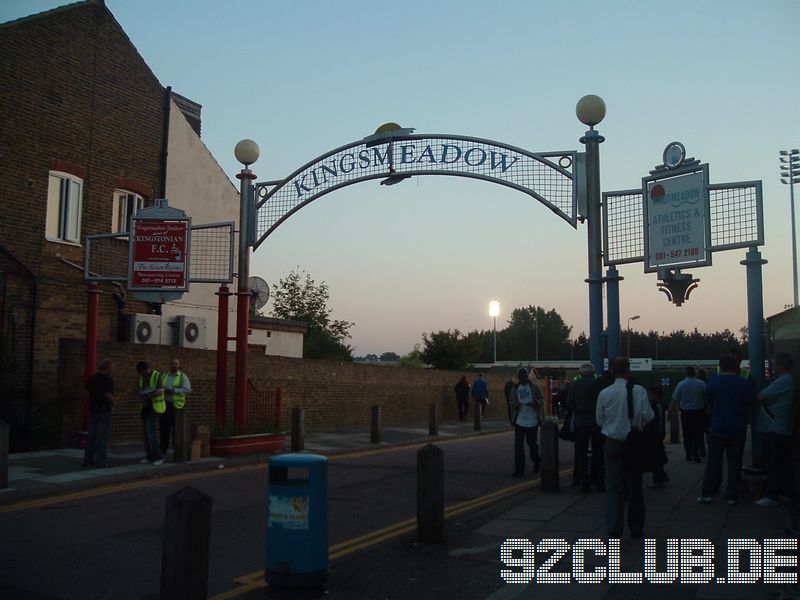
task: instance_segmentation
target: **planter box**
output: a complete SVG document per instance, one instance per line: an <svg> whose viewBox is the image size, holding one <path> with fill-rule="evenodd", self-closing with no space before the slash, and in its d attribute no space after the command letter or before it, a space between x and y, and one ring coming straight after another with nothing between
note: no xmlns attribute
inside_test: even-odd
<svg viewBox="0 0 800 600"><path fill-rule="evenodd" d="M211 437L211 453L213 456L226 457L230 457L253 454L260 454L280 451L284 449L284 440L285 436L282 434L253 434L230 436Z"/></svg>

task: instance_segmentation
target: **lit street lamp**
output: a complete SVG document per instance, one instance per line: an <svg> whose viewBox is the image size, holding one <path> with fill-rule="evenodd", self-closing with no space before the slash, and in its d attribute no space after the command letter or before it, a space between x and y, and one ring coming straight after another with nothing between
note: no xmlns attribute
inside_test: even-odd
<svg viewBox="0 0 800 600"><path fill-rule="evenodd" d="M793 189L794 183L800 183L800 150L796 149L790 150L783 150L779 152L781 172L781 183L789 185L790 189L792 240L793 272L793 306L798 307L798 275L797 252L794 193Z"/></svg>
<svg viewBox="0 0 800 600"><path fill-rule="evenodd" d="M628 318L627 327L627 355L630 359L631 343L631 336L630 321L639 319L641 315L635 315Z"/></svg>
<svg viewBox="0 0 800 600"><path fill-rule="evenodd" d="M496 319L499 314L499 303L496 301L491 301L489 305L489 315L493 317L493 363L496 363L497 355L496 351L497 347L496 342Z"/></svg>

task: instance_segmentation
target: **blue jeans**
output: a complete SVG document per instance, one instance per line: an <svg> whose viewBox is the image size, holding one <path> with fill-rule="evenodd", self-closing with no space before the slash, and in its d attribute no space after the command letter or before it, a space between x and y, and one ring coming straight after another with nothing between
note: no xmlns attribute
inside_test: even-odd
<svg viewBox="0 0 800 600"><path fill-rule="evenodd" d="M99 467L108 465L107 445L111 429L111 411L107 412L92 412L83 461L86 466L93 464Z"/></svg>
<svg viewBox="0 0 800 600"><path fill-rule="evenodd" d="M623 442L607 437L604 444L606 505L606 520L607 532L610 537L619 537L623 534L625 505L628 504L628 525L631 533L638 534L643 531L645 516L645 509L642 486L642 473L624 470Z"/></svg>
<svg viewBox="0 0 800 600"><path fill-rule="evenodd" d="M767 473L766 490L765 495L773 500L777 500L779 496L785 494L783 479L784 460L787 447L791 437L780 434L771 432L762 434L765 448Z"/></svg>
<svg viewBox="0 0 800 600"><path fill-rule="evenodd" d="M723 453L726 454L728 467L725 496L725 500L737 500L740 485L742 464L745 442L745 435L722 435L711 432L709 436L706 468L703 479L701 495L705 497L711 497L719 490L722 480L722 467Z"/></svg>
<svg viewBox="0 0 800 600"><path fill-rule="evenodd" d="M156 436L155 426L159 416L151 409L148 411L144 411L142 415L142 426L143 440L147 459L153 462L159 460L163 460L164 456L161 451L159 443Z"/></svg>

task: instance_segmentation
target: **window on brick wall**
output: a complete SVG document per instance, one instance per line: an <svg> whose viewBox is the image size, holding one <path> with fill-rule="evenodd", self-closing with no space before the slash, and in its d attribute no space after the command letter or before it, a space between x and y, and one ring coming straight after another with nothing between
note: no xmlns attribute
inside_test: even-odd
<svg viewBox="0 0 800 600"><path fill-rule="evenodd" d="M144 198L140 195L129 191L121 190L115 190L114 195L112 214L112 232L128 232L130 229L130 220L138 211L144 207Z"/></svg>
<svg viewBox="0 0 800 600"><path fill-rule="evenodd" d="M71 174L50 170L49 177L46 225L46 239L54 241L80 243L81 221L83 180Z"/></svg>

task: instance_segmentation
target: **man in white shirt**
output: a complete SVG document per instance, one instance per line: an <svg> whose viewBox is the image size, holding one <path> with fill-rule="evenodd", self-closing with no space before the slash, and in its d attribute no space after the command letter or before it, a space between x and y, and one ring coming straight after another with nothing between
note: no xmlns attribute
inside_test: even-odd
<svg viewBox="0 0 800 600"><path fill-rule="evenodd" d="M641 538L643 534L645 511L642 488L642 473L627 471L624 467L623 446L632 425L638 429L644 429L644 424L652 420L655 416L648 400L647 390L639 385L632 385L633 418L629 420L627 400L630 363L626 357L617 357L611 361L610 368L615 377L614 383L599 393L596 409L596 419L602 433L606 438L604 446L606 502L606 522L608 538L621 538L624 526L624 513L626 501L628 505L628 524L632 537Z"/></svg>
<svg viewBox="0 0 800 600"><path fill-rule="evenodd" d="M520 368L518 372L519 383L510 391L510 404L512 408L512 422L515 428L515 436L514 459L515 467L512 477L522 477L524 473L525 463L524 444L527 443L533 465L533 473L539 473L541 461L537 442L538 428L540 424L540 411L542 404L543 395L538 385L530 381L526 368Z"/></svg>

